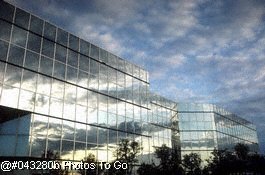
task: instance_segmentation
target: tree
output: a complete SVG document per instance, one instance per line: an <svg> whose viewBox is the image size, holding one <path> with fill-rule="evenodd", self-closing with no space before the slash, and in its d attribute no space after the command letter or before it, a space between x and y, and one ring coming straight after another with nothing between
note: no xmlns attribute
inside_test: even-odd
<svg viewBox="0 0 265 175"><path fill-rule="evenodd" d="M99 172L99 170L97 165L98 161L96 159L94 154L90 153L89 152L88 156L87 156L81 161L84 163L89 164L89 167L85 169L86 168L81 168L78 172L82 175L96 175L97 173L97 168Z"/></svg>
<svg viewBox="0 0 265 175"><path fill-rule="evenodd" d="M123 175L127 173L128 175L132 174L132 170L134 166L138 161L137 156L140 152L142 148L141 147L139 143L135 141L131 141L127 139L121 139L118 144L118 146L114 154L117 158L116 159L112 164L111 169L109 169L108 174ZM127 170L119 169L115 169L113 165L115 161L120 161L118 162L125 163L129 166L128 167Z"/></svg>
<svg viewBox="0 0 265 175"><path fill-rule="evenodd" d="M173 175L177 174L179 175L183 174L183 170L181 166L179 165L181 164L179 150L170 148L164 144L160 147L156 147L155 150L156 157L159 159L159 165L156 166L153 162L151 165L144 164L146 163L141 164L137 172L141 175L148 174L152 174L154 175L164 173L162 174Z"/></svg>
<svg viewBox="0 0 265 175"><path fill-rule="evenodd" d="M241 143L237 143L239 144L235 145L234 149L236 154L238 158L238 159L242 160L246 160L248 156L249 152L249 147L246 145Z"/></svg>
<svg viewBox="0 0 265 175"><path fill-rule="evenodd" d="M184 157L182 161L182 164L186 171L187 175L201 175L202 173L201 165L202 161L200 155L196 153L189 153L191 154L184 155Z"/></svg>

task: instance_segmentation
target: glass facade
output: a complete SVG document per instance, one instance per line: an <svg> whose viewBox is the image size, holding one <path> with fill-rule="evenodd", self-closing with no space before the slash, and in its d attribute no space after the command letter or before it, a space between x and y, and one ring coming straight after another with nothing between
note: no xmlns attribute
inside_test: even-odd
<svg viewBox="0 0 265 175"><path fill-rule="evenodd" d="M242 142L250 144L252 149L256 149L257 140L255 127L250 123L211 105L200 105L195 108L192 104L182 105L149 92L149 76L147 71L111 53L69 33L62 29L36 16L0 0L0 156L47 157L47 153L52 150L59 154L61 160L81 161L88 153L93 153L98 161L109 162L115 159L114 152L120 139L126 138L140 142L142 149L139 158L139 162L151 163L154 158L154 148L165 144L169 147L173 147L181 150L183 154L193 151L202 151L206 153L205 158L216 147L221 149L229 146L233 143Z"/></svg>
<svg viewBox="0 0 265 175"><path fill-rule="evenodd" d="M215 148L219 150L225 150L223 149L233 150L234 146L238 143L242 143L248 145L251 152L258 152L258 142L256 130L255 126L250 122L222 109L214 105L208 104L197 104L191 103L187 104L183 103L178 103L178 111L179 123L181 146L181 151L182 155L188 154L192 152L196 152L200 154L203 160L207 159Z"/></svg>

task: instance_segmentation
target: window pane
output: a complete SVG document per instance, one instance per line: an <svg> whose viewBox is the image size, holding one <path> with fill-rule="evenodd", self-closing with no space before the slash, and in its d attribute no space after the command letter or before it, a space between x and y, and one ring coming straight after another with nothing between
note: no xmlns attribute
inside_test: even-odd
<svg viewBox="0 0 265 175"><path fill-rule="evenodd" d="M69 47L74 50L78 51L79 49L79 38L71 34L69 36Z"/></svg>
<svg viewBox="0 0 265 175"><path fill-rule="evenodd" d="M55 40L56 31L56 27L53 25L47 22L45 22L44 31L44 37L49 39L53 41Z"/></svg>
<svg viewBox="0 0 265 175"><path fill-rule="evenodd" d="M39 62L39 55L35 53L28 51L26 53L25 63L25 67L30 69L33 70L37 71L38 70Z"/></svg>
<svg viewBox="0 0 265 175"><path fill-rule="evenodd" d="M8 23L4 21L0 20L0 38L8 41L10 40L11 25L11 24Z"/></svg>
<svg viewBox="0 0 265 175"><path fill-rule="evenodd" d="M5 70L5 63L0 62L0 85L1 83L2 84ZM0 86L0 92L1 90L1 85Z"/></svg>
<svg viewBox="0 0 265 175"><path fill-rule="evenodd" d="M24 53L24 49L21 48L13 45L11 45L10 49L9 58L8 56L8 61L14 64L22 66L23 64Z"/></svg>
<svg viewBox="0 0 265 175"><path fill-rule="evenodd" d="M15 26L14 25L12 39L12 43L14 43L23 47L25 47L27 36L27 31L24 30Z"/></svg>
<svg viewBox="0 0 265 175"><path fill-rule="evenodd" d="M56 50L55 59L64 63L66 63L67 48L66 50L66 48L62 46L57 44L56 46Z"/></svg>
<svg viewBox="0 0 265 175"><path fill-rule="evenodd" d="M81 69L85 71L89 72L89 58L85 56L81 55L80 54L79 63L79 69Z"/></svg>
<svg viewBox="0 0 265 175"><path fill-rule="evenodd" d="M6 60L7 57L8 43L0 40L0 60Z"/></svg>
<svg viewBox="0 0 265 175"><path fill-rule="evenodd" d="M81 53L86 55L89 56L89 51L90 43L87 42L83 40L80 40L80 51Z"/></svg>
<svg viewBox="0 0 265 175"><path fill-rule="evenodd" d="M3 83L16 87L20 87L21 75L21 69L15 66L14 66L7 64L7 68L4 80L5 82Z"/></svg>
<svg viewBox="0 0 265 175"><path fill-rule="evenodd" d="M67 46L68 37L68 33L67 32L63 30L58 28L57 35L57 42L65 46Z"/></svg>
<svg viewBox="0 0 265 175"><path fill-rule="evenodd" d="M43 38L42 50L42 54L43 54L51 58L53 58L54 54L54 43L48 40L44 39Z"/></svg>
<svg viewBox="0 0 265 175"><path fill-rule="evenodd" d="M77 52L76 52L69 50L68 53L68 61L67 61L69 65L76 67L77 67L78 63L78 56Z"/></svg>
<svg viewBox="0 0 265 175"><path fill-rule="evenodd" d="M67 66L67 81L75 84L77 79L77 69L73 68L69 66Z"/></svg>
<svg viewBox="0 0 265 175"><path fill-rule="evenodd" d="M54 68L54 77L61 79L65 79L65 65L59 62L55 61Z"/></svg>
<svg viewBox="0 0 265 175"><path fill-rule="evenodd" d="M42 35L43 27L43 20L42 20L39 18L35 16L31 15L31 17L30 30L40 35Z"/></svg>
<svg viewBox="0 0 265 175"><path fill-rule="evenodd" d="M91 44L91 48L90 55L92 58L98 59L99 57L99 48L96 46Z"/></svg>
<svg viewBox="0 0 265 175"><path fill-rule="evenodd" d="M108 62L108 52L102 49L100 49L100 60L101 60L105 63L107 64Z"/></svg>
<svg viewBox="0 0 265 175"><path fill-rule="evenodd" d="M79 69L78 80L78 85L85 87L88 87L88 80L89 74L80 70Z"/></svg>
<svg viewBox="0 0 265 175"><path fill-rule="evenodd" d="M30 71L24 70L23 73L22 83L21 88L26 89L24 90L29 90L34 92L36 91L36 87L37 75Z"/></svg>
<svg viewBox="0 0 265 175"><path fill-rule="evenodd" d="M19 102L19 108L22 109L32 111L34 106L35 98L35 93L28 91L26 91L21 89L20 93Z"/></svg>
<svg viewBox="0 0 265 175"><path fill-rule="evenodd" d="M29 15L30 17L29 13L26 12L20 9L16 8L15 24L16 24L26 29L28 29L29 19Z"/></svg>
<svg viewBox="0 0 265 175"><path fill-rule="evenodd" d="M31 50L39 53L40 52L41 38L38 36L34 34L30 33L29 32L28 40L28 44L27 48Z"/></svg>
<svg viewBox="0 0 265 175"><path fill-rule="evenodd" d="M5 1L0 1L0 18L5 19L11 22L13 21L14 8L15 7L9 4L4 2Z"/></svg>
<svg viewBox="0 0 265 175"><path fill-rule="evenodd" d="M90 59L90 73L94 75L97 75L99 72L99 66L98 62L94 61L95 60Z"/></svg>
<svg viewBox="0 0 265 175"><path fill-rule="evenodd" d="M41 57L40 68L40 72L48 75L52 75L53 63L54 62L50 59L46 57L41 56L43 57Z"/></svg>

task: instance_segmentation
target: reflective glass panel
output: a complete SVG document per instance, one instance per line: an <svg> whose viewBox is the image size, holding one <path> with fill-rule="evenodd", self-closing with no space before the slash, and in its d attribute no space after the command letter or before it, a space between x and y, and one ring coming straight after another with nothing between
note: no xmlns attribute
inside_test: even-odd
<svg viewBox="0 0 265 175"><path fill-rule="evenodd" d="M2 82L5 81L3 79L4 78L4 72L5 72L5 63L0 62L0 82L2 84ZM0 89L0 90L2 90ZM1 91L0 92L1 92Z"/></svg>
<svg viewBox="0 0 265 175"><path fill-rule="evenodd" d="M92 143L97 144L97 132L98 128L93 126L89 126L88 124L87 129L87 141L88 143Z"/></svg>
<svg viewBox="0 0 265 175"><path fill-rule="evenodd" d="M40 52L41 40L42 39L38 36L34 34L30 33L29 34L28 39L28 43L27 48L38 53Z"/></svg>
<svg viewBox="0 0 265 175"><path fill-rule="evenodd" d="M0 20L0 38L8 41L10 40L11 26L12 25L4 21Z"/></svg>
<svg viewBox="0 0 265 175"><path fill-rule="evenodd" d="M63 120L63 134L62 132L63 139L67 139L72 140L74 139L74 130L75 130L74 126L74 122L70 122L65 120Z"/></svg>
<svg viewBox="0 0 265 175"><path fill-rule="evenodd" d="M27 36L27 31L15 26L13 28L12 41L11 39L12 43L13 43L23 47L25 47Z"/></svg>
<svg viewBox="0 0 265 175"><path fill-rule="evenodd" d="M8 61L14 64L22 66L23 65L24 53L25 50L22 48L12 45L11 45L9 54Z"/></svg>
<svg viewBox="0 0 265 175"><path fill-rule="evenodd" d="M67 46L68 37L68 33L65 31L59 28L58 27L57 34L57 41L58 43L63 45L66 46Z"/></svg>
<svg viewBox="0 0 265 175"><path fill-rule="evenodd" d="M89 72L89 58L85 56L81 55L80 54L79 63L79 69L81 69L85 71Z"/></svg>
<svg viewBox="0 0 265 175"><path fill-rule="evenodd" d="M48 75L52 75L53 65L53 61L50 59L46 57L42 56L41 58L40 65L40 72Z"/></svg>
<svg viewBox="0 0 265 175"><path fill-rule="evenodd" d="M50 112L49 114L53 116L54 116L61 118L62 116L63 102L64 101L53 98L51 98L50 101Z"/></svg>
<svg viewBox="0 0 265 175"><path fill-rule="evenodd" d="M58 154L59 156L61 145L61 141L60 139L48 138L47 149L48 151L52 151L54 154Z"/></svg>
<svg viewBox="0 0 265 175"><path fill-rule="evenodd" d="M95 60L90 59L90 73L94 75L97 75L99 72L99 66L98 62L94 61Z"/></svg>
<svg viewBox="0 0 265 175"><path fill-rule="evenodd" d="M60 79L64 80L65 78L65 64L55 61L54 66L54 71L53 76Z"/></svg>
<svg viewBox="0 0 265 175"><path fill-rule="evenodd" d="M100 49L100 60L107 64L108 62L108 52L102 49Z"/></svg>
<svg viewBox="0 0 265 175"><path fill-rule="evenodd" d="M66 61L67 49L64 47L58 44L56 44L56 48L55 59L64 63L66 63Z"/></svg>
<svg viewBox="0 0 265 175"><path fill-rule="evenodd" d="M49 106L49 97L41 94L36 94L35 110L35 112L36 112L43 114L47 114L48 116Z"/></svg>
<svg viewBox="0 0 265 175"><path fill-rule="evenodd" d="M11 5L3 1L0 1L0 18L5 19L11 22L13 21L13 20L14 8L15 10L14 6Z"/></svg>
<svg viewBox="0 0 265 175"><path fill-rule="evenodd" d="M29 91L21 90L20 93L19 104L19 108L24 110L33 111L35 99L35 93ZM26 126L25 128L27 128ZM28 127L29 129L29 126Z"/></svg>
<svg viewBox="0 0 265 175"><path fill-rule="evenodd" d="M74 50L77 51L79 50L79 38L71 34L69 34L69 47Z"/></svg>
<svg viewBox="0 0 265 175"><path fill-rule="evenodd" d="M89 56L89 53L90 43L87 42L81 39L80 40L80 51L81 53L86 55Z"/></svg>
<svg viewBox="0 0 265 175"><path fill-rule="evenodd" d="M67 76L66 74L67 78L67 81L75 84L77 80L77 69L70 66L67 66Z"/></svg>
<svg viewBox="0 0 265 175"><path fill-rule="evenodd" d="M4 60L5 61L7 57L8 43L0 40L0 60Z"/></svg>
<svg viewBox="0 0 265 175"><path fill-rule="evenodd" d="M37 92L42 94L49 95L50 95L51 83L51 78L45 77L47 76L39 75L38 79L37 88Z"/></svg>
<svg viewBox="0 0 265 175"><path fill-rule="evenodd" d="M80 70L79 71L78 76L78 80L77 84L81 86L86 88L87 86L88 88L88 80L89 74Z"/></svg>
<svg viewBox="0 0 265 175"><path fill-rule="evenodd" d="M45 22L44 29L44 37L49 39L53 41L55 40L56 31L56 27L53 25L47 22Z"/></svg>
<svg viewBox="0 0 265 175"><path fill-rule="evenodd" d="M30 30L40 35L42 35L43 27L43 20L42 20L39 18L35 16L31 15Z"/></svg>
<svg viewBox="0 0 265 175"><path fill-rule="evenodd" d="M16 8L15 23L16 24L26 29L28 29L29 19L30 16L29 13L26 12L20 9Z"/></svg>
<svg viewBox="0 0 265 175"><path fill-rule="evenodd" d="M18 102L19 89L14 87L4 85L2 90L1 103L3 105L10 107L17 108Z"/></svg>
<svg viewBox="0 0 265 175"><path fill-rule="evenodd" d="M61 155L61 159L69 160L73 160L73 154L74 150L73 152L74 147L74 143L75 142L71 141L62 140L62 144Z"/></svg>
<svg viewBox="0 0 265 175"><path fill-rule="evenodd" d="M95 59L99 59L99 48L96 46L92 44L91 45L90 56Z"/></svg>
<svg viewBox="0 0 265 175"><path fill-rule="evenodd" d="M36 157L43 157L46 150L46 138L42 137L37 137L39 138L33 137L32 138L31 152L31 156Z"/></svg>
<svg viewBox="0 0 265 175"><path fill-rule="evenodd" d="M33 52L27 51L26 54L24 66L27 68L29 68L29 69L37 71L39 66L39 55Z"/></svg>
<svg viewBox="0 0 265 175"><path fill-rule="evenodd" d="M32 72L27 70L23 70L22 84L21 87L22 88L26 90L29 90L35 92L36 88L37 74L36 74Z"/></svg>
<svg viewBox="0 0 265 175"><path fill-rule="evenodd" d="M64 91L64 82L53 79L52 87L51 96L54 97L61 99L63 99Z"/></svg>
<svg viewBox="0 0 265 175"><path fill-rule="evenodd" d="M70 50L68 50L68 55L67 64L71 65L72 66L77 67L78 65L78 53Z"/></svg>
<svg viewBox="0 0 265 175"><path fill-rule="evenodd" d="M42 54L51 58L55 57L54 56L54 43L48 40L44 39L43 38L42 49Z"/></svg>

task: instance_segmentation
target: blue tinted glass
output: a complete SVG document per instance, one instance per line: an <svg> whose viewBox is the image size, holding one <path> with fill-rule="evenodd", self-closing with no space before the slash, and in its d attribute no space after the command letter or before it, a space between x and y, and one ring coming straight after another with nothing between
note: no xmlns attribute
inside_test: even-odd
<svg viewBox="0 0 265 175"><path fill-rule="evenodd" d="M26 44L28 44L27 48L31 50L39 53L40 51L41 42L41 38L38 36L32 33L29 33L28 39L28 43Z"/></svg>
<svg viewBox="0 0 265 175"><path fill-rule="evenodd" d="M65 65L59 62L55 61L54 68L54 77L61 79L64 79L65 77Z"/></svg>
<svg viewBox="0 0 265 175"><path fill-rule="evenodd" d="M57 42L65 46L67 46L68 37L68 33L67 32L63 30L58 28L57 33Z"/></svg>
<svg viewBox="0 0 265 175"><path fill-rule="evenodd" d="M89 72L89 58L85 56L81 55L80 54L79 63L79 68L85 71Z"/></svg>
<svg viewBox="0 0 265 175"><path fill-rule="evenodd" d="M60 46L62 45L57 44L56 46L56 50L55 59L64 63L66 63L66 59L67 51L66 47Z"/></svg>
<svg viewBox="0 0 265 175"><path fill-rule="evenodd" d="M96 46L91 44L90 56L93 58L98 59L99 59L99 48Z"/></svg>
<svg viewBox="0 0 265 175"><path fill-rule="evenodd" d="M6 60L7 57L8 43L0 40L0 60Z"/></svg>
<svg viewBox="0 0 265 175"><path fill-rule="evenodd" d="M27 51L26 54L25 61L25 65L24 65L25 67L30 69L33 70L37 71L38 70L39 62L39 54L37 54L33 52Z"/></svg>
<svg viewBox="0 0 265 175"><path fill-rule="evenodd" d="M72 66L77 67L78 63L78 56L77 52L76 52L69 50L68 53L68 58L67 63Z"/></svg>
<svg viewBox="0 0 265 175"><path fill-rule="evenodd" d="M22 66L23 65L24 51L26 51L22 48L12 45L11 45L9 54L8 61L14 64Z"/></svg>
<svg viewBox="0 0 265 175"><path fill-rule="evenodd" d="M29 19L30 16L29 13L26 12L20 9L16 8L15 23L16 24L19 26L24 27L22 28L28 29Z"/></svg>
<svg viewBox="0 0 265 175"><path fill-rule="evenodd" d="M5 19L8 21L12 22L13 20L14 8L15 10L14 6L11 5L3 1L0 1L0 18Z"/></svg>
<svg viewBox="0 0 265 175"><path fill-rule="evenodd" d="M43 20L42 20L39 18L35 16L31 15L30 30L31 31L32 31L40 35L42 35L43 27Z"/></svg>
<svg viewBox="0 0 265 175"><path fill-rule="evenodd" d="M42 54L43 54L51 58L55 57L54 56L54 43L48 40L44 39L43 38L42 50Z"/></svg>
<svg viewBox="0 0 265 175"><path fill-rule="evenodd" d="M12 39L12 43L14 43L23 47L25 47L27 36L27 31L22 29L15 26L14 26L13 30Z"/></svg>
<svg viewBox="0 0 265 175"><path fill-rule="evenodd" d="M52 75L53 63L54 62L50 59L46 57L41 57L40 68L40 72L48 75Z"/></svg>
<svg viewBox="0 0 265 175"><path fill-rule="evenodd" d="M56 27L53 25L47 22L45 22L44 29L44 37L49 39L53 41L55 40L56 32Z"/></svg>
<svg viewBox="0 0 265 175"><path fill-rule="evenodd" d="M74 50L77 51L79 51L79 38L71 34L69 36L69 47Z"/></svg>
<svg viewBox="0 0 265 175"><path fill-rule="evenodd" d="M4 21L0 20L0 38L8 41L10 40L11 26L12 25Z"/></svg>
<svg viewBox="0 0 265 175"><path fill-rule="evenodd" d="M80 42L80 51L81 53L86 55L89 56L89 51L90 43L87 42L81 39Z"/></svg>

